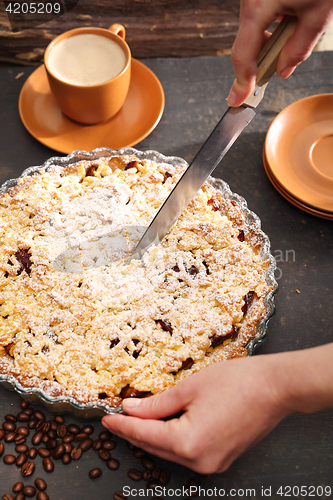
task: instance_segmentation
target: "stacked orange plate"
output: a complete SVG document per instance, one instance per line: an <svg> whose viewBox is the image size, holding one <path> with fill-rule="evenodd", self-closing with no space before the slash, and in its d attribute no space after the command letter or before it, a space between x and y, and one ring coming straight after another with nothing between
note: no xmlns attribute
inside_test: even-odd
<svg viewBox="0 0 333 500"><path fill-rule="evenodd" d="M270 181L280 194L293 204L306 212L325 219L333 220L333 94L321 94L300 100L285 108L274 120L268 130L263 150L263 160L266 172Z"/></svg>

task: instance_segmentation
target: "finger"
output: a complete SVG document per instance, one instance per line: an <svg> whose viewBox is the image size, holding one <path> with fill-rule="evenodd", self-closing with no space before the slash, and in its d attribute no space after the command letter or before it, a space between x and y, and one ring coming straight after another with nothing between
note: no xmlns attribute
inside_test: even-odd
<svg viewBox="0 0 333 500"><path fill-rule="evenodd" d="M256 79L256 72L255 77L251 77L249 84L243 84L236 78L231 88L229 95L227 99L227 104L230 106L238 106L242 104L252 93L255 85ZM264 33L262 45L267 41L272 34L266 30ZM257 64L256 66L256 70L257 72Z"/></svg>
<svg viewBox="0 0 333 500"><path fill-rule="evenodd" d="M325 29L326 24L320 17L309 12L301 17L298 22L294 32L282 50L279 57L277 65L277 72L280 77L285 78L289 77L298 65L310 56L315 46Z"/></svg>
<svg viewBox="0 0 333 500"><path fill-rule="evenodd" d="M123 401L123 408L128 414L145 419L159 419L173 415L183 410L185 410L188 404L192 400L193 392L189 388L192 384L186 380L175 387L150 397L142 399L136 398L128 398Z"/></svg>
<svg viewBox="0 0 333 500"><path fill-rule="evenodd" d="M249 12L247 8L243 8L242 11L239 29L232 50L231 57L233 64L236 77L227 100L228 105L233 106L238 106L244 102L251 94L255 85L257 69L257 57L264 43L270 35L265 31L270 24L274 21L276 17L274 13L266 10L263 12L255 10Z"/></svg>
<svg viewBox="0 0 333 500"><path fill-rule="evenodd" d="M142 446L146 445L165 450L172 450L173 440L178 433L177 427L180 419L176 419L165 422L158 420L143 419L130 416L120 415L110 415L103 417L102 424L112 432L128 440L138 442Z"/></svg>
<svg viewBox="0 0 333 500"><path fill-rule="evenodd" d="M177 454L173 452L150 446L145 444L141 444L138 442L130 441L133 445L140 448L153 455L161 458L187 467L195 470L195 462L191 460L184 458ZM118 436L121 437L123 436Z"/></svg>
<svg viewBox="0 0 333 500"><path fill-rule="evenodd" d="M227 99L227 104L232 107L239 106L251 95L255 86L256 79L257 63L255 66L255 75L251 76L249 82L243 82L236 78L234 81ZM264 31L262 45L267 41L272 34L270 32Z"/></svg>
<svg viewBox="0 0 333 500"><path fill-rule="evenodd" d="M113 431L114 434L121 438L126 440L135 446L142 449L151 454L170 461L174 462L179 463L188 467L192 466L191 465L190 461L181 457L175 453L171 451L162 449L159 447L153 446L143 442L133 439L129 439L124 433L118 432Z"/></svg>
<svg viewBox="0 0 333 500"><path fill-rule="evenodd" d="M103 417L102 422L104 426L119 437L128 441L134 445L152 454L164 459L175 462L190 468L195 468L195 462L188 458L183 457L177 452L177 448L174 444L175 440L178 442L177 436L185 433L184 428L186 424L180 424L180 419L176 422L172 421L164 422L159 421L143 420L133 417L122 415L110 415ZM158 424L155 429L154 423Z"/></svg>

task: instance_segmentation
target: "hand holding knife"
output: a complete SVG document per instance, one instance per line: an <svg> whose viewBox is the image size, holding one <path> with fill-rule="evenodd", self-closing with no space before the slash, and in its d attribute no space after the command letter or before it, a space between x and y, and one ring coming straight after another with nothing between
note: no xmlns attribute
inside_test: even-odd
<svg viewBox="0 0 333 500"><path fill-rule="evenodd" d="M141 258L150 245L160 242L170 229L230 148L244 129L255 115L254 109L262 100L266 86L274 73L279 55L283 47L295 29L297 18L289 16L285 16L263 47L258 57L258 68L255 88L251 96L239 108L229 108L218 123L215 128L162 205L128 260Z"/></svg>

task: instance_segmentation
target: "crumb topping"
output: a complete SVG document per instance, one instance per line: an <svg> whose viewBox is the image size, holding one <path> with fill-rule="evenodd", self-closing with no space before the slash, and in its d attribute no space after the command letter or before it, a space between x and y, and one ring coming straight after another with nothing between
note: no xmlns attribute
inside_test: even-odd
<svg viewBox="0 0 333 500"><path fill-rule="evenodd" d="M141 397L170 388L183 378L213 362L247 354L246 345L256 334L256 325L265 314L264 299L268 289L263 272L267 264L260 259L261 234L255 227L247 226L237 202L222 199L221 193L207 183L201 189L159 245L151 247L141 261L135 260L125 265L124 260L134 248L159 208L186 168L145 160L139 160L133 156L113 156L95 161L83 161L65 168L53 166L46 171L19 180L16 186L0 197L0 371L14 374L24 385L42 388L51 395L59 394L70 395L83 402L105 399L112 406L118 406L124 397L134 396Z"/></svg>

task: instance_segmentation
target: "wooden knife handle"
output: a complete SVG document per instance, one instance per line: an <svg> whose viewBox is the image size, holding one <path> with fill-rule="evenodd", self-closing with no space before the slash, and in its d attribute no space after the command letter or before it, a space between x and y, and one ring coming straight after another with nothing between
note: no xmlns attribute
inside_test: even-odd
<svg viewBox="0 0 333 500"><path fill-rule="evenodd" d="M285 16L279 24L261 50L257 59L258 65L256 84L254 91L244 103L243 105L249 107L253 108L257 106L263 98L264 92L268 82L273 75L276 69L277 60L282 49L294 31L297 23L297 18L293 16Z"/></svg>

